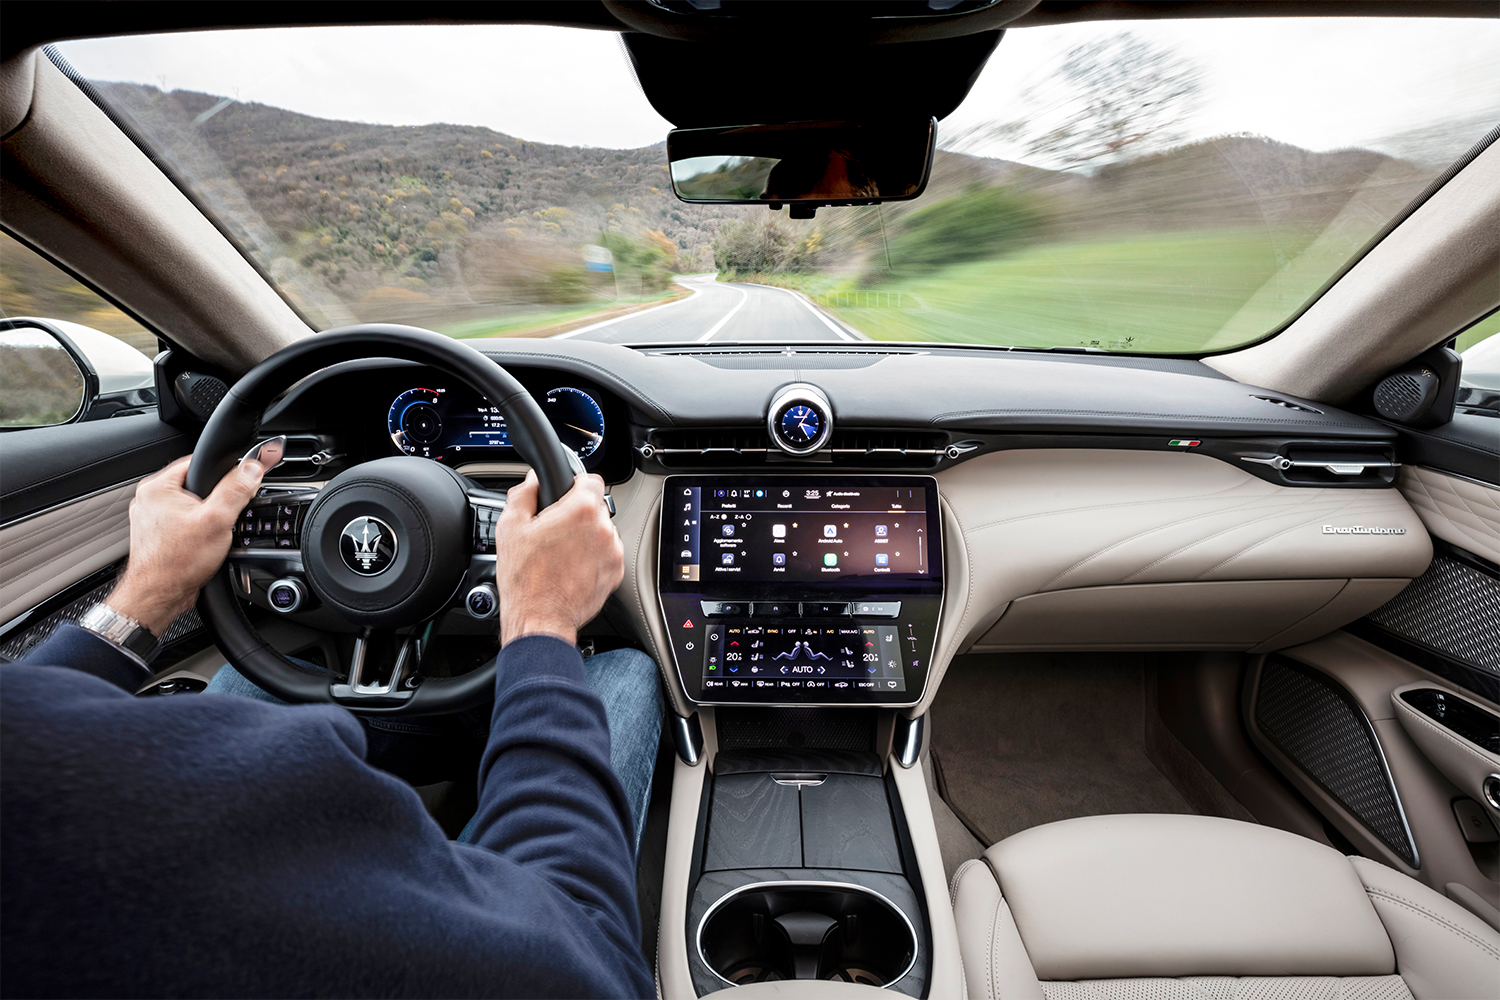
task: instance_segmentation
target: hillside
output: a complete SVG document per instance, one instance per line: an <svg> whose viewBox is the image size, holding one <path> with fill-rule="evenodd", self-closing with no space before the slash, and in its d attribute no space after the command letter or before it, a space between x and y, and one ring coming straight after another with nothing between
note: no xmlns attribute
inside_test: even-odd
<svg viewBox="0 0 1500 1000"><path fill-rule="evenodd" d="M914 203L820 211L817 220L797 222L759 207L684 206L670 192L663 144L627 150L549 145L479 127L443 124L405 127L327 120L212 95L129 84L96 84L111 104L124 113L191 190L317 325L386 318L447 326L545 309L660 295L673 274L725 268L740 273L813 273L870 284L947 261L991 257L1030 245L1116 239L1163 232L1274 229L1282 249L1293 256L1330 231L1345 256L1422 188L1433 169L1362 150L1316 153L1256 136L1221 137L1112 165L1085 176L939 150L928 191ZM580 248L602 242L616 254L617 276L585 272ZM976 212L967 211L976 188L993 190ZM1003 239L984 227L1005 223Z"/></svg>

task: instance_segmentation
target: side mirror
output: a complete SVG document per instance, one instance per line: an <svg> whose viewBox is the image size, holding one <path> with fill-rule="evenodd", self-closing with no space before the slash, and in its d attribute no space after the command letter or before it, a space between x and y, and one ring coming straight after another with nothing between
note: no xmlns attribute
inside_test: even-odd
<svg viewBox="0 0 1500 1000"><path fill-rule="evenodd" d="M56 334L40 326L8 320L0 330L0 428L38 427L69 423L81 418L98 393L98 380L80 356Z"/></svg>
<svg viewBox="0 0 1500 1000"><path fill-rule="evenodd" d="M774 211L789 203L793 218L811 218L817 206L873 204L917 198L925 189L931 170L936 131L935 118L899 121L830 121L674 130L668 134L667 149L674 192L679 199L689 203L768 204Z"/></svg>

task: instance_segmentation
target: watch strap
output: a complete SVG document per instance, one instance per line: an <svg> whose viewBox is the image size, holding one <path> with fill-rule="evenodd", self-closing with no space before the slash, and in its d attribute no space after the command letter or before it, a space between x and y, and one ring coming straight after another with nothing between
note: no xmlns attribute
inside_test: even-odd
<svg viewBox="0 0 1500 1000"><path fill-rule="evenodd" d="M101 603L88 611L79 621L80 626L119 646L145 661L154 653L159 643L158 638L136 620L119 612L105 604Z"/></svg>

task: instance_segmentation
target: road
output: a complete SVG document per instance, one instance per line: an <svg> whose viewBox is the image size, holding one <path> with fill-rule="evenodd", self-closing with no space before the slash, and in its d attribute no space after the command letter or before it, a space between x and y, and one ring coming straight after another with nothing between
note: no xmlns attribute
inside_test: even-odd
<svg viewBox="0 0 1500 1000"><path fill-rule="evenodd" d="M800 294L766 285L717 282L713 275L692 275L677 280L693 293L683 299L557 335L554 339L582 339L614 343L689 343L767 341L857 341L867 339L845 328Z"/></svg>

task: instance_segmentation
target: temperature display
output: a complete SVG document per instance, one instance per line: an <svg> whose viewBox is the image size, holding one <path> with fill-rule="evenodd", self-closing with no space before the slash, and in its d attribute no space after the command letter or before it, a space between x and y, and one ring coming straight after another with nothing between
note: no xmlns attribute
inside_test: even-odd
<svg viewBox="0 0 1500 1000"><path fill-rule="evenodd" d="M704 690L751 691L768 688L827 692L831 695L852 691L905 692L906 686L900 625L886 624L791 625L725 622L708 625L704 657L703 680Z"/></svg>

